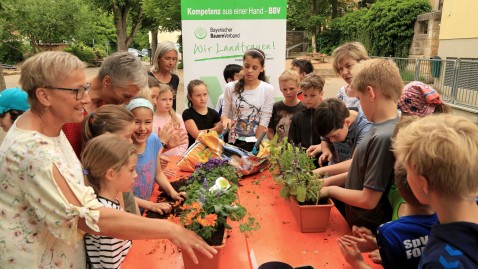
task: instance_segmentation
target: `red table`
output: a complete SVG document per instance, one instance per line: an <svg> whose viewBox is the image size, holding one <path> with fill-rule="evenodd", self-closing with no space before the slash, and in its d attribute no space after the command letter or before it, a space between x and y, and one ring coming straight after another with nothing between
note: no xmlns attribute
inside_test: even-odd
<svg viewBox="0 0 478 269"><path fill-rule="evenodd" d="M342 235L351 233L349 226L335 207L332 208L327 230L322 233L302 233L291 212L287 201L279 197L280 187L274 183L269 171L241 180L242 185L239 189L240 203L247 208L250 213L258 219L262 228L247 239L248 246L252 264L254 268L268 261L280 261L285 262L295 267L310 265L316 269L321 268L350 268L342 256L336 239ZM383 268L379 265L373 264L369 258L365 257L367 262L374 268Z"/></svg>
<svg viewBox="0 0 478 269"><path fill-rule="evenodd" d="M335 208L332 209L327 230L323 233L301 233L285 200L279 197L280 186L275 185L269 172L265 172L247 177L240 182L239 195L240 203L247 208L251 215L257 219L261 226L260 230L255 232L247 238L239 232L237 223L232 223L233 228L229 233L230 237L227 241L221 257L221 268L234 269L255 268L265 262L278 260L288 263L295 267L307 265L312 265L315 269L322 268L350 268L342 257L336 238L351 232L345 220ZM182 269L183 265L180 252L173 244L166 240L134 240L133 245L124 262L122 268L155 268ZM379 265L373 264L369 258L364 254L365 261L374 268L383 268ZM178 170L175 164L178 158L174 158L168 168ZM177 178L185 177L188 173L177 171ZM151 200L155 200L159 193L156 186Z"/></svg>

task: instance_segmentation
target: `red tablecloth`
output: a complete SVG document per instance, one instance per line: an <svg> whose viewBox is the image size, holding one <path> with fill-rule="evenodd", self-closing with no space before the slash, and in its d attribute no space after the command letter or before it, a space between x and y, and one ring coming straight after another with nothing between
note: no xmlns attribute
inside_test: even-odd
<svg viewBox="0 0 478 269"><path fill-rule="evenodd" d="M279 197L280 186L275 185L269 172L265 171L259 174L247 177L241 181L242 185L239 189L239 195L240 203L245 206L248 210L260 223L261 229L247 238L238 231L237 224L233 223L233 228L229 233L230 237L227 241L221 257L221 268L234 269L255 268L265 262L272 261L283 261L295 267L307 265L312 265L315 269L322 268L350 268L342 257L336 238L351 232L345 220L335 208L332 209L327 230L322 233L301 233L285 200ZM183 265L180 252L173 244L166 240L134 240L133 245L122 267L123 269L136 268L155 268L182 269ZM189 175L179 171L175 164L179 158L173 158L167 169L177 170L177 179ZM365 261L374 268L383 268L379 265L373 264L366 254L364 254ZM151 200L155 200L159 193L156 186Z"/></svg>

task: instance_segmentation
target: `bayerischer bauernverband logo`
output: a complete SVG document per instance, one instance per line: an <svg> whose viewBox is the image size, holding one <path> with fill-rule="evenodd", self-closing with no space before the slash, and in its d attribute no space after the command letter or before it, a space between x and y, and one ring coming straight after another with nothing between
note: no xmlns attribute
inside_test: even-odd
<svg viewBox="0 0 478 269"><path fill-rule="evenodd" d="M202 27L197 27L194 32L195 35L197 39L203 39L207 36L207 32L206 28Z"/></svg>

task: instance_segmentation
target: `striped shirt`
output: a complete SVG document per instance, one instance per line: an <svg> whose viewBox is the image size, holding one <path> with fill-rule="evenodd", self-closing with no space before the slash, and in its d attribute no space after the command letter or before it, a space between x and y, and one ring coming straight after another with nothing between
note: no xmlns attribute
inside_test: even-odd
<svg viewBox="0 0 478 269"><path fill-rule="evenodd" d="M88 234L86 234L84 239L87 256L87 269L114 268L120 268L131 246L132 242L129 240L124 240L103 236L99 236ZM98 196L98 200L106 207L119 210L123 210L118 202L114 202L105 198Z"/></svg>

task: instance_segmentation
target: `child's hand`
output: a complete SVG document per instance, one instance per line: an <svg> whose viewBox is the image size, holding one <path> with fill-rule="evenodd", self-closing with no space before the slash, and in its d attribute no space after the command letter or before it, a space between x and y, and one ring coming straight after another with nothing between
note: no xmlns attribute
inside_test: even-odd
<svg viewBox="0 0 478 269"><path fill-rule="evenodd" d="M321 148L320 144L318 145L313 145L309 147L306 151L307 156L310 157L315 157L320 151L321 153Z"/></svg>
<svg viewBox="0 0 478 269"><path fill-rule="evenodd" d="M172 131L171 136L168 142L167 143L168 148L174 148L180 145L181 143L181 141L188 141L187 132L182 132L182 130L178 128Z"/></svg>
<svg viewBox="0 0 478 269"><path fill-rule="evenodd" d="M374 237L366 235L362 237L358 237L349 235L343 235L345 236L341 237L342 241L346 242L350 244L355 244L361 252L369 252L374 250L378 248Z"/></svg>
<svg viewBox="0 0 478 269"><path fill-rule="evenodd" d="M159 127L158 128L157 132L158 136L162 142L168 143L166 142L171 138L173 127L172 129L172 124L166 124L163 128Z"/></svg>
<svg viewBox="0 0 478 269"><path fill-rule="evenodd" d="M343 237L337 239L341 252L346 261L354 268L370 268L364 261L361 253L356 244L353 242L344 241Z"/></svg>
<svg viewBox="0 0 478 269"><path fill-rule="evenodd" d="M369 256L372 260L374 263L378 264L382 264L382 261L379 250L377 250L379 249L375 250L371 252L370 252Z"/></svg>
<svg viewBox="0 0 478 269"><path fill-rule="evenodd" d="M214 125L214 129L218 134L222 133L223 129L224 131L224 127L222 123L223 122L218 121L220 122L218 122Z"/></svg>
<svg viewBox="0 0 478 269"><path fill-rule="evenodd" d="M352 233L355 235L345 235L341 238L344 242L348 242L349 244L354 243L355 243L362 253L363 252L369 252L379 248L378 247L375 236L373 235L369 229L362 227L353 226L352 229Z"/></svg>
<svg viewBox="0 0 478 269"><path fill-rule="evenodd" d="M183 201L186 194L185 192L181 192L179 193L175 191L174 192L170 194L171 198L178 201Z"/></svg>
<svg viewBox="0 0 478 269"><path fill-rule="evenodd" d="M154 203L152 201L148 209L149 210L158 213L162 215L166 214L171 212L172 208L172 207L170 204L166 203Z"/></svg>
<svg viewBox="0 0 478 269"><path fill-rule="evenodd" d="M320 190L320 197L329 197L329 189L330 187L324 185L326 184L323 184L321 189ZM325 180L324 183L326 182Z"/></svg>
<svg viewBox="0 0 478 269"><path fill-rule="evenodd" d="M165 176L169 179L173 178L176 174L177 173L171 170L164 170L163 172Z"/></svg>
<svg viewBox="0 0 478 269"><path fill-rule="evenodd" d="M163 143L167 144L168 148L173 148L179 145L181 140L180 134L180 130L178 129L174 129L172 123L167 123L162 129L158 126L158 136Z"/></svg>
<svg viewBox="0 0 478 269"><path fill-rule="evenodd" d="M322 165L322 163L331 161L332 153L329 149L325 149L325 147L323 147L322 151L322 155L319 157L318 162L321 167Z"/></svg>
<svg viewBox="0 0 478 269"><path fill-rule="evenodd" d="M230 129L233 125L233 121L230 119L226 118L227 119L223 119L221 122L224 128L226 129Z"/></svg>
<svg viewBox="0 0 478 269"><path fill-rule="evenodd" d="M353 225L352 228L352 233L354 236L361 237L364 235L366 235L374 237L374 236L370 229L369 229L365 227L360 227Z"/></svg>
<svg viewBox="0 0 478 269"><path fill-rule="evenodd" d="M160 156L160 161L161 169L164 171L165 170L167 166L170 161L170 159L166 156Z"/></svg>

